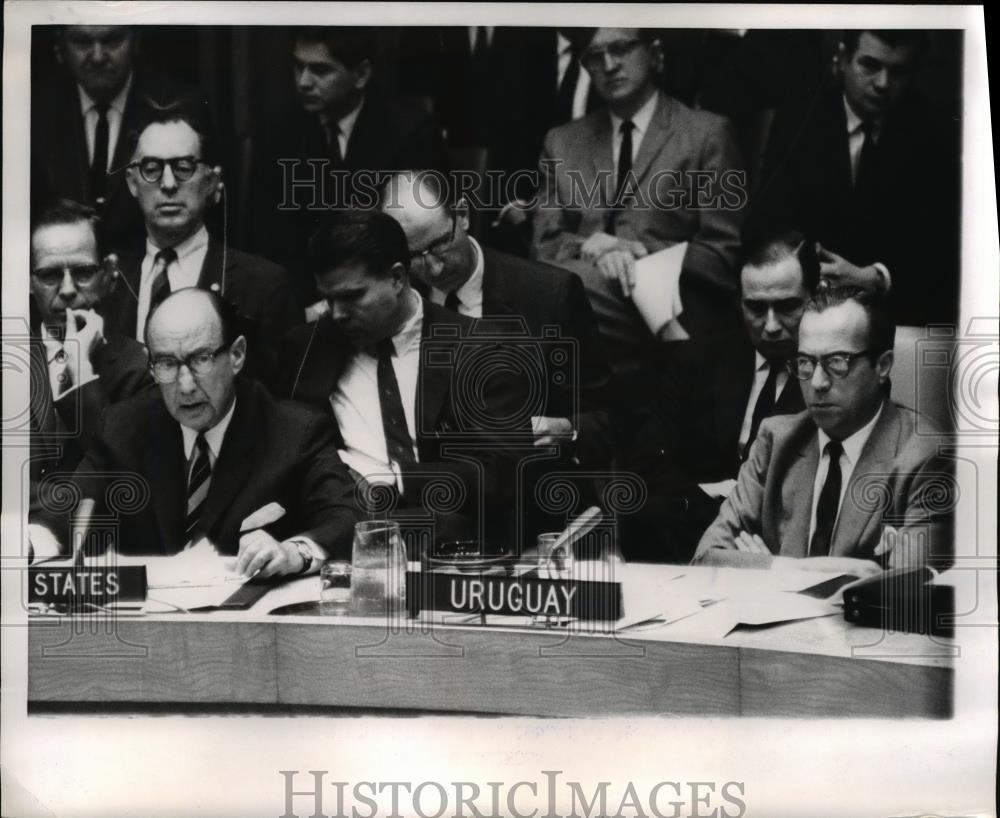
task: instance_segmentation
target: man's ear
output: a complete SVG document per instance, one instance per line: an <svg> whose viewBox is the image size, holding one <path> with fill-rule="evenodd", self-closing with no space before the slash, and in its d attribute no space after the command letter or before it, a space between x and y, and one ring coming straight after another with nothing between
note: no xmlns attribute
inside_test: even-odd
<svg viewBox="0 0 1000 818"><path fill-rule="evenodd" d="M129 191L133 198L137 198L138 192L138 183L135 177L137 169L132 167L126 167L125 174L126 184Z"/></svg>
<svg viewBox="0 0 1000 818"><path fill-rule="evenodd" d="M230 348L230 354L234 373L239 373L245 364L246 359L247 343L245 336L241 335L233 342Z"/></svg>
<svg viewBox="0 0 1000 818"><path fill-rule="evenodd" d="M372 63L370 59L363 59L353 70L355 78L354 85L355 89L359 91L364 91L372 77L373 69Z"/></svg>
<svg viewBox="0 0 1000 818"><path fill-rule="evenodd" d="M397 262L391 266L389 272L390 276L397 291L402 289L408 282L408 275L406 269L402 263Z"/></svg>
<svg viewBox="0 0 1000 818"><path fill-rule="evenodd" d="M889 377L894 361L894 351L888 350L879 355L875 363L875 367L881 382L885 382Z"/></svg>
<svg viewBox="0 0 1000 818"><path fill-rule="evenodd" d="M454 206L454 215L459 224L462 228L463 232L468 233L470 222L470 209L468 201L463 195Z"/></svg>

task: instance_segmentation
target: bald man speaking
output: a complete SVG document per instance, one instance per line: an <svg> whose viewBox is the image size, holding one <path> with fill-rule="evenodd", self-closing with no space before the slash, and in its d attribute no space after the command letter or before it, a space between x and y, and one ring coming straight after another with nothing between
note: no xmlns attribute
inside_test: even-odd
<svg viewBox="0 0 1000 818"><path fill-rule="evenodd" d="M237 556L236 569L249 576L309 573L330 555L348 556L357 511L353 501L354 484L337 453L333 421L307 407L274 400L261 386L241 375L247 352L247 339L239 334L233 307L214 292L189 287L172 293L149 315L145 330L151 373L159 386L108 409L100 431L74 478L81 496L94 499L100 508L116 475L138 477L148 485L148 502L133 503L139 508L115 511L121 516L117 549L124 554L170 555L206 538L224 555Z"/></svg>

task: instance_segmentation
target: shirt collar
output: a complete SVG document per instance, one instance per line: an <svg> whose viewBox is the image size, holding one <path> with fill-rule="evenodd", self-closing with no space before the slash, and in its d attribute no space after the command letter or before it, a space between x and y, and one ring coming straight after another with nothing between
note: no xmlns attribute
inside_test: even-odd
<svg viewBox="0 0 1000 818"><path fill-rule="evenodd" d="M882 413L884 405L884 401L871 420L863 427L841 442L844 452L852 466L857 464L861 453L877 422ZM818 429L818 440L821 458L825 450L827 444L831 439L822 429Z"/></svg>
<svg viewBox="0 0 1000 818"><path fill-rule="evenodd" d="M109 108L115 111L122 117L124 113L125 104L132 81L132 74L131 71L119 93L109 102ZM77 83L77 87L81 108L81 112L85 115L97 105L96 101Z"/></svg>
<svg viewBox="0 0 1000 818"><path fill-rule="evenodd" d="M657 105L659 94L654 92L649 99L635 114L631 120L635 127L633 133L633 139L640 138L648 129L651 120ZM611 117L613 134L618 135L620 130L621 125L624 120L613 113L609 112Z"/></svg>
<svg viewBox="0 0 1000 818"><path fill-rule="evenodd" d="M857 115L849 103L845 94L842 99L846 117L848 135L852 135L862 129L866 122ZM877 141L880 125L878 121L873 120L872 123L876 140Z"/></svg>
<svg viewBox="0 0 1000 818"><path fill-rule="evenodd" d="M406 322L392 338L397 357L402 357L418 342L422 333L423 311L423 299L414 290L410 289L407 294L414 306L414 312Z"/></svg>
<svg viewBox="0 0 1000 818"><path fill-rule="evenodd" d="M469 235L468 239L474 249L476 257L475 265L470 276L466 281L456 292L460 302L466 305L470 305L480 301L484 271L484 257L481 247L475 239Z"/></svg>
<svg viewBox="0 0 1000 818"><path fill-rule="evenodd" d="M235 399L224 417L212 428L204 432L205 437L213 456L217 459L221 450L224 438L233 416L236 403ZM196 439L199 433L194 429L181 425L183 440L185 459L190 460Z"/></svg>
<svg viewBox="0 0 1000 818"><path fill-rule="evenodd" d="M558 52L561 56L567 53L572 53L572 44L570 40L564 36L561 32L557 32L557 46Z"/></svg>
<svg viewBox="0 0 1000 818"><path fill-rule="evenodd" d="M361 102L350 112L336 121L339 134L349 142L352 133L360 113L365 101L363 96ZM320 114L320 121L325 124L329 122L329 117L324 114Z"/></svg>
<svg viewBox="0 0 1000 818"><path fill-rule="evenodd" d="M209 236L206 227L203 225L198 231L177 245L173 248L177 255L177 260L182 263L186 258L199 251L206 246L209 240ZM146 248L146 254L151 257L164 248L158 247L147 235Z"/></svg>

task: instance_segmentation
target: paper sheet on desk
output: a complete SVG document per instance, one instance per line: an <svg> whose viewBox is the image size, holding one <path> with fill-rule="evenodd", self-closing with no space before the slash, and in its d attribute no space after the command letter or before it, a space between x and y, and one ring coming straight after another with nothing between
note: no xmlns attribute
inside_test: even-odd
<svg viewBox="0 0 1000 818"><path fill-rule="evenodd" d="M190 610L220 605L245 582L246 578L233 570L235 559L220 555L207 540L202 540L193 546L169 558L151 562L147 568L149 588L147 610L174 609Z"/></svg>
<svg viewBox="0 0 1000 818"><path fill-rule="evenodd" d="M666 326L666 340L683 340L689 337L676 320L682 310L679 281L681 270L688 243L682 242L635 261L635 284L631 298L651 332L658 336Z"/></svg>

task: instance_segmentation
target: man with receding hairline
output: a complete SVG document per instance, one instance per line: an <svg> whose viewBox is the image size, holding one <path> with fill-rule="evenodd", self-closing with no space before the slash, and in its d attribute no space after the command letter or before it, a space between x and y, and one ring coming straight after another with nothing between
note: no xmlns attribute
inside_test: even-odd
<svg viewBox="0 0 1000 818"><path fill-rule="evenodd" d="M249 577L313 572L330 555L348 556L356 511L353 500L354 484L337 455L332 422L306 407L275 401L262 386L243 377L247 345L231 305L216 293L189 287L171 294L152 311L145 328L151 373L160 387L109 408L100 431L74 478L81 495L102 503L107 482L115 473L137 476L149 484L149 504L121 516L117 549L123 553L170 555L206 539L222 554L236 556L236 569Z"/></svg>

